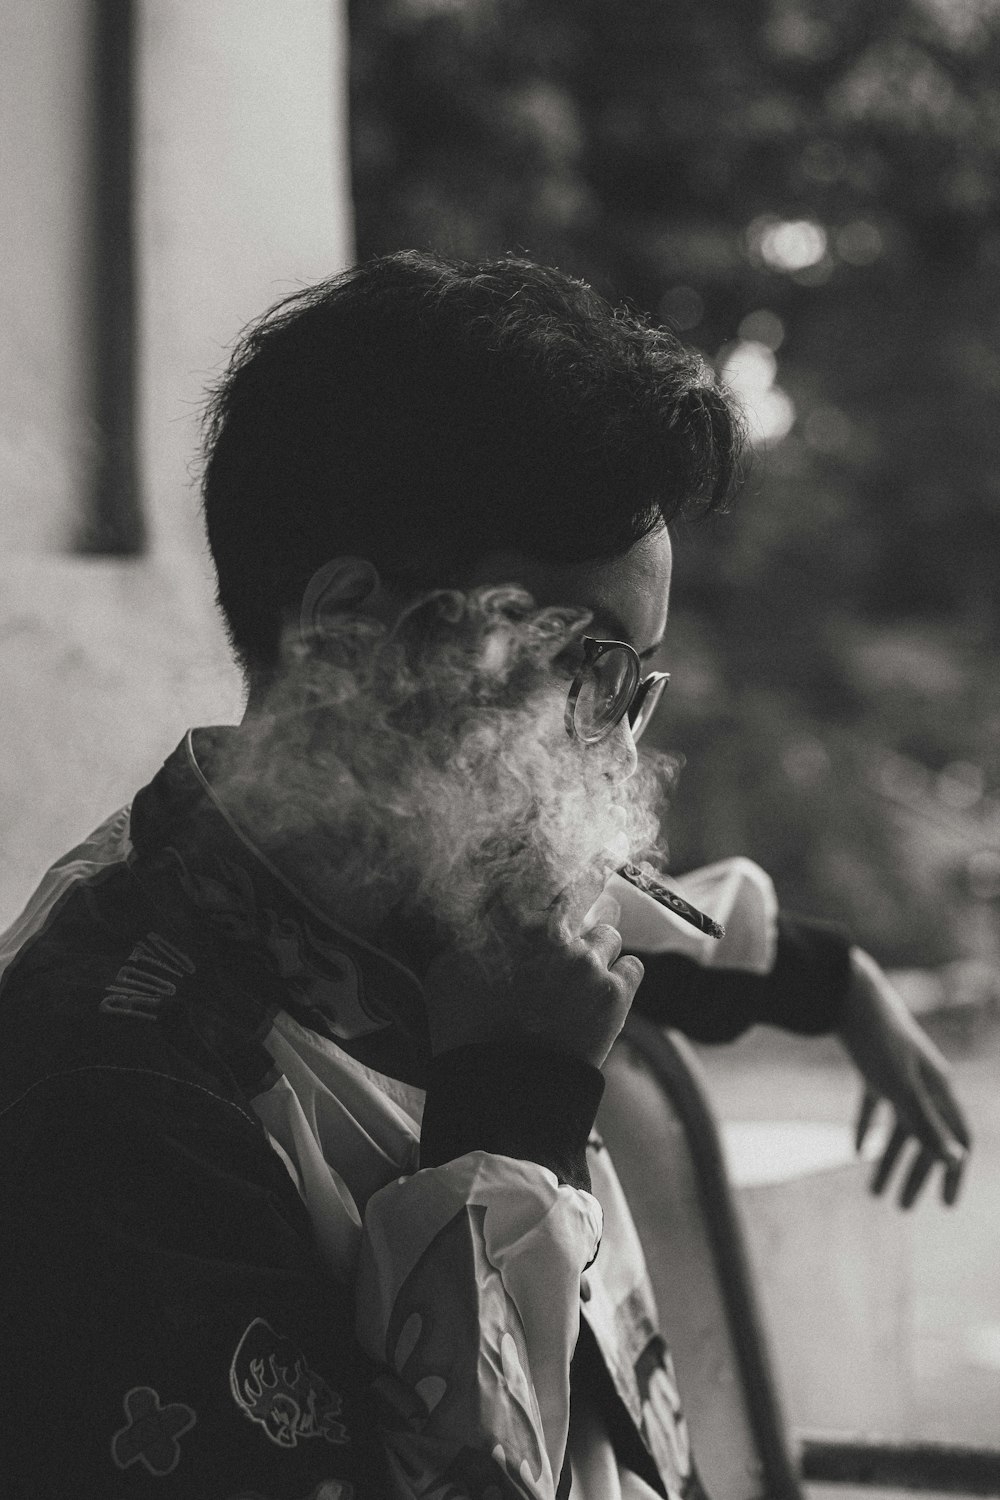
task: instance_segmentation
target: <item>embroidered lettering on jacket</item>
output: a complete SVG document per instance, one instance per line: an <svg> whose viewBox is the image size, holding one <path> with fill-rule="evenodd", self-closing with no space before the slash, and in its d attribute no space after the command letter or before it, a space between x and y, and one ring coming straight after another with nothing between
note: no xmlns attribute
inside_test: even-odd
<svg viewBox="0 0 1000 1500"><path fill-rule="evenodd" d="M342 1400L319 1375L308 1367L301 1352L291 1340L276 1333L263 1319L255 1318L244 1332L235 1351L230 1370L230 1386L235 1401L249 1419L261 1425L270 1440L282 1448L295 1448L300 1438L322 1438L330 1444L345 1444L350 1441L347 1429L339 1419L342 1409Z"/></svg>
<svg viewBox="0 0 1000 1500"><path fill-rule="evenodd" d="M111 1448L113 1462L123 1471L138 1462L151 1474L162 1477L174 1471L180 1459L179 1438L192 1428L196 1421L196 1413L188 1406L177 1401L161 1407L159 1394L150 1387L138 1386L130 1389L122 1399L127 1420L126 1425L113 1435Z"/></svg>
<svg viewBox="0 0 1000 1500"><path fill-rule="evenodd" d="M163 1001L176 995L177 981L195 972L195 965L188 955L160 934L150 931L132 950L106 990L100 1008L101 1012L155 1020Z"/></svg>

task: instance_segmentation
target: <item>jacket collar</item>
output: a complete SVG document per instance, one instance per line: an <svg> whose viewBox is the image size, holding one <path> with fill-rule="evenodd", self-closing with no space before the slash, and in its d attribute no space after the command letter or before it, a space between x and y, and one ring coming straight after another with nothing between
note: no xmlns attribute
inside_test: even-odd
<svg viewBox="0 0 1000 1500"><path fill-rule="evenodd" d="M190 731L151 783L136 795L132 809L133 875L151 899L175 913L207 953L220 988L220 1003L238 1007L243 1025L259 1035L279 1008L333 1041L367 1065L412 1083L422 1083L428 1050L422 986L414 968L388 949L337 924L335 914L321 911L252 840L214 790L200 760L232 730L215 728Z"/></svg>

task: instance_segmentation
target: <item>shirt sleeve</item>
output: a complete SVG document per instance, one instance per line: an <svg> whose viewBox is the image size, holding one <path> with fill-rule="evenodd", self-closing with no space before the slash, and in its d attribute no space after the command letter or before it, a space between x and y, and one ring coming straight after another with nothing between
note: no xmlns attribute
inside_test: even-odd
<svg viewBox="0 0 1000 1500"><path fill-rule="evenodd" d="M17 1226L0 1253L5 1325L1 1469L25 1498L60 1493L68 1474L79 1493L221 1500L383 1500L420 1495L448 1500L556 1496L566 1442L569 1367L578 1331L580 1275L597 1250L601 1209L585 1188L571 1185L600 1090L582 1063L550 1088L561 1123L533 1135L503 1110L507 1092L495 1059L451 1058L437 1069L423 1169L377 1192L368 1205L357 1281L338 1284L319 1261L308 1216L284 1165L251 1115L191 1084L138 1071L89 1069L42 1084L0 1121L0 1159L7 1221Z"/></svg>
<svg viewBox="0 0 1000 1500"><path fill-rule="evenodd" d="M836 925L782 912L777 915L777 935L772 966L764 973L704 966L686 955L674 952L640 953L646 973L636 999L637 1009L660 1025L672 1027L699 1042L719 1043L734 1040L754 1024L768 1024L803 1035L820 1035L837 1029L848 987L850 939L846 930Z"/></svg>
<svg viewBox="0 0 1000 1500"><path fill-rule="evenodd" d="M561 1493L570 1411L570 1367L579 1332L580 1279L598 1248L603 1219L596 1198L561 1175L579 1180L583 1155L602 1086L599 1072L558 1053L508 1046L462 1049L437 1060L432 1075L421 1147L422 1170L383 1189L368 1204L358 1281L358 1335L365 1353L379 1368L379 1426L393 1477L392 1496L553 1497Z"/></svg>

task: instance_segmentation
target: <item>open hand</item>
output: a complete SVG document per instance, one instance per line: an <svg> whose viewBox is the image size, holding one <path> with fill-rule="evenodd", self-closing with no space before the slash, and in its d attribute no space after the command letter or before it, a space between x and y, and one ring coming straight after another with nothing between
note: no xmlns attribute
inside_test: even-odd
<svg viewBox="0 0 1000 1500"><path fill-rule="evenodd" d="M894 1109L894 1126L871 1181L872 1193L883 1193L909 1141L916 1144L901 1182L898 1201L906 1209L916 1201L936 1164L943 1164L942 1199L948 1206L956 1202L971 1141L968 1125L951 1087L949 1064L913 1017L879 965L866 953L855 947L851 953L851 977L839 1034L844 1045L866 1083L856 1124L855 1146L860 1150L882 1100Z"/></svg>

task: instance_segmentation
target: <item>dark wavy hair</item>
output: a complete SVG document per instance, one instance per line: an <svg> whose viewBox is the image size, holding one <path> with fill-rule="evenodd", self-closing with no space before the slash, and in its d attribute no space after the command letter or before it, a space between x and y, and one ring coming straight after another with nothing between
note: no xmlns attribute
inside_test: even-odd
<svg viewBox="0 0 1000 1500"><path fill-rule="evenodd" d="M282 300L242 335L223 379L211 395L205 417L204 513L218 580L218 597L235 653L249 675L276 667L283 629L297 615L303 590L314 569L338 553L366 556L390 579L418 590L455 582L466 564L506 546L558 564L620 556L665 519L724 506L739 478L743 431L739 409L701 357L669 333L611 305L579 280L514 257L473 265L414 251L378 257Z"/></svg>

